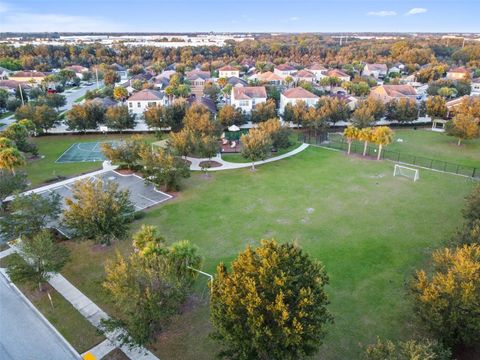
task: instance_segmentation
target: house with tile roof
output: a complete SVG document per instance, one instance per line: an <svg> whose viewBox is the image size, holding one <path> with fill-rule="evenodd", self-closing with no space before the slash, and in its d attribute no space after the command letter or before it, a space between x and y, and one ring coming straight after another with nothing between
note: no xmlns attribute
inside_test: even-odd
<svg viewBox="0 0 480 360"><path fill-rule="evenodd" d="M457 67L459 68L454 68L447 71L446 78L452 80L460 80L470 78L470 71L464 67Z"/></svg>
<svg viewBox="0 0 480 360"><path fill-rule="evenodd" d="M393 100L404 98L410 99L416 102L417 93L415 89L410 85L403 84L405 85L382 85L372 88L369 96L382 101L382 102L387 103Z"/></svg>
<svg viewBox="0 0 480 360"><path fill-rule="evenodd" d="M301 81L310 82L315 82L316 78L315 74L312 73L312 72L305 70L301 70L293 74L293 78L297 83Z"/></svg>
<svg viewBox="0 0 480 360"><path fill-rule="evenodd" d="M83 79L83 73L88 72L88 68L85 67L80 65L73 65L65 67L66 70L70 70L74 72L78 78Z"/></svg>
<svg viewBox="0 0 480 360"><path fill-rule="evenodd" d="M231 93L231 105L239 108L243 110L247 113L250 113L255 106L260 103L265 103L267 99L267 94L265 86L258 86L250 87L246 87L233 87Z"/></svg>
<svg viewBox="0 0 480 360"><path fill-rule="evenodd" d="M388 73L388 69L386 64L380 64L376 63L374 64L366 64L363 69L362 74L364 76L369 77L367 76L372 76L376 79L382 78L386 77Z"/></svg>
<svg viewBox="0 0 480 360"><path fill-rule="evenodd" d="M342 81L350 81L350 75L338 69L334 69L327 71L326 76L330 77L334 77L338 78Z"/></svg>
<svg viewBox="0 0 480 360"><path fill-rule="evenodd" d="M234 87L243 87L248 86L248 83L244 80L240 78L234 77L232 77L228 79L227 83L233 86Z"/></svg>
<svg viewBox="0 0 480 360"><path fill-rule="evenodd" d="M305 102L309 106L315 106L319 100L319 96L316 95L305 89L301 87L296 87L294 88L288 89L283 92L280 97L279 114L283 114L286 105L289 104L295 105L297 102L301 101Z"/></svg>
<svg viewBox="0 0 480 360"><path fill-rule="evenodd" d="M293 76L291 75L297 71L297 69L296 68L290 65L286 64L280 64L282 65L275 66L274 69L274 73L284 78L288 76Z"/></svg>
<svg viewBox="0 0 480 360"><path fill-rule="evenodd" d="M48 75L42 72L32 71L19 71L9 76L9 79L12 80L24 83L35 83L39 84L43 81L42 80Z"/></svg>
<svg viewBox="0 0 480 360"><path fill-rule="evenodd" d="M240 77L240 72L238 68L229 65L219 68L218 70L219 72L219 78L227 78L227 79L231 77Z"/></svg>
<svg viewBox="0 0 480 360"><path fill-rule="evenodd" d="M135 93L126 100L128 108L130 112L136 115L142 115L147 108L151 106L155 106L159 105L164 106L168 105L168 97L163 93L159 91L149 89L145 89Z"/></svg>
<svg viewBox="0 0 480 360"><path fill-rule="evenodd" d="M261 83L278 86L284 85L285 82L283 77L270 71L267 72L254 74L248 79L252 80L256 80Z"/></svg>
<svg viewBox="0 0 480 360"><path fill-rule="evenodd" d="M202 97L203 95L205 85L208 80L209 82L211 78L210 71L193 70L186 73L186 78L190 84L191 89L191 93L195 95L195 97Z"/></svg>

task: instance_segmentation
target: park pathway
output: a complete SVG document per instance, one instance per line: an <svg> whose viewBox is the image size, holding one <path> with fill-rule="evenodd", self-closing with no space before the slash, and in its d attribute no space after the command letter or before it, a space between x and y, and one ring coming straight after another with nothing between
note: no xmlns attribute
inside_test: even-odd
<svg viewBox="0 0 480 360"><path fill-rule="evenodd" d="M247 168L252 166L252 162L242 163L235 163L226 161L221 158L221 154L217 154L216 156L210 159L206 158L199 158L187 157L186 159L191 162L190 169L196 171L202 170L199 163L210 160L217 162L222 165L217 167L212 167L207 171L217 171L237 169L243 168ZM255 166L264 164L276 161L293 156L305 150L309 145L309 144L304 143L292 151L287 153L274 157L261 161L255 162Z"/></svg>

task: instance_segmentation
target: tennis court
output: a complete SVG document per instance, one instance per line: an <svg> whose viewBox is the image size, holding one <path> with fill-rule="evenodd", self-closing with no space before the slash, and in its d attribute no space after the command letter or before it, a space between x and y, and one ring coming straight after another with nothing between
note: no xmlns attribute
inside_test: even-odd
<svg viewBox="0 0 480 360"><path fill-rule="evenodd" d="M102 152L101 147L102 144L107 143L111 144L114 147L120 143L117 141L107 141L105 142L92 142L76 143L71 145L56 161L56 163L84 162L93 162L102 161L106 160L106 159Z"/></svg>
<svg viewBox="0 0 480 360"><path fill-rule="evenodd" d="M85 179L92 182L100 182L105 183L109 181L113 181L119 184L119 190L129 190L130 194L130 199L134 205L136 212L154 206L171 198L172 196L163 192L156 190L153 184L145 182L144 179L136 175L123 175L114 171L108 171L103 173L97 174L84 178ZM51 193L55 192L61 196L62 208L66 208L65 198L72 198L72 187L75 181L74 179L72 182L61 185L57 187L47 189L37 193L43 196L47 196ZM70 237L70 231L66 227L59 223L49 224L50 227L54 227L64 234Z"/></svg>

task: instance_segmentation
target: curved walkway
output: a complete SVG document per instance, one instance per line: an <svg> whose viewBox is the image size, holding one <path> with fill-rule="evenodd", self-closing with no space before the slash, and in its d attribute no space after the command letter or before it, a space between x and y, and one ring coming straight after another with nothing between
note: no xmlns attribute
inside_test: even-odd
<svg viewBox="0 0 480 360"><path fill-rule="evenodd" d="M221 154L217 154L216 157L210 159L212 161L218 162L222 165L217 167L212 167L207 171L216 171L237 169L251 167L252 163L251 162L243 163L234 163L225 161L221 158ZM261 161L255 162L255 166L264 164L290 157L299 153L306 149L310 145L308 144L304 143L292 151L287 153L274 157ZM197 158L187 157L187 160L191 162L190 169L196 171L202 170L199 164L204 161L209 161L208 158Z"/></svg>

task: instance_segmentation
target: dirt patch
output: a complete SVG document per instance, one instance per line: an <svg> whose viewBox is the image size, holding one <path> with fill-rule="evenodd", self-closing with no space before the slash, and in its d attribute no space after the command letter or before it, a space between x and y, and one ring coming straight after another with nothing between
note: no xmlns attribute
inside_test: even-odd
<svg viewBox="0 0 480 360"><path fill-rule="evenodd" d="M200 168L201 167L212 168L221 167L222 165L221 163L214 161L203 161L199 163Z"/></svg>
<svg viewBox="0 0 480 360"><path fill-rule="evenodd" d="M115 349L108 353L108 354L101 358L101 360L129 360L129 357L124 354L119 348L115 348Z"/></svg>
<svg viewBox="0 0 480 360"><path fill-rule="evenodd" d="M193 163L192 162L186 159L181 158L180 160L184 162L187 166L189 166Z"/></svg>

